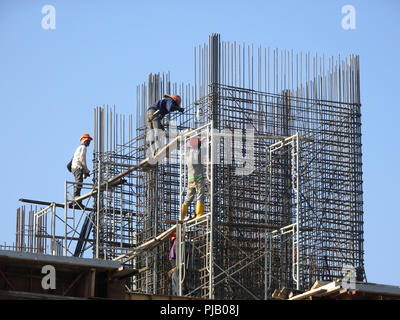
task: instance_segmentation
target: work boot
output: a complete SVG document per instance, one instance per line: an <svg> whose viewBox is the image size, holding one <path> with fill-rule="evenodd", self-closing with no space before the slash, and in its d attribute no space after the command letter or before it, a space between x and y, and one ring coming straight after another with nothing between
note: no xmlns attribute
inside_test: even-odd
<svg viewBox="0 0 400 320"><path fill-rule="evenodd" d="M204 203L197 202L196 205L196 218L201 217L204 213Z"/></svg>
<svg viewBox="0 0 400 320"><path fill-rule="evenodd" d="M184 220L188 210L188 206L186 204L182 204L181 211L181 220Z"/></svg>

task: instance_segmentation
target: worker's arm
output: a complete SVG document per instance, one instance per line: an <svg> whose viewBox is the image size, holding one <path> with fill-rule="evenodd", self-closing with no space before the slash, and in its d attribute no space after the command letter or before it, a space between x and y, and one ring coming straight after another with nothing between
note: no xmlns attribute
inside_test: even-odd
<svg viewBox="0 0 400 320"><path fill-rule="evenodd" d="M156 110L153 114L152 120L160 116L160 110L158 110L160 109Z"/></svg>
<svg viewBox="0 0 400 320"><path fill-rule="evenodd" d="M168 277L171 278L173 273L177 268L176 265L175 267L171 269L168 273Z"/></svg>
<svg viewBox="0 0 400 320"><path fill-rule="evenodd" d="M184 108L179 107L173 99L168 99L167 104L167 111L168 109L170 113L171 112L178 111L182 113L184 112Z"/></svg>
<svg viewBox="0 0 400 320"><path fill-rule="evenodd" d="M88 175L89 175L90 171L87 166L86 163L87 162L83 162L82 164L84 172Z"/></svg>
<svg viewBox="0 0 400 320"><path fill-rule="evenodd" d="M81 163L85 174L88 176L89 176L90 172L87 166L86 159L86 146L83 150L82 155L82 159Z"/></svg>

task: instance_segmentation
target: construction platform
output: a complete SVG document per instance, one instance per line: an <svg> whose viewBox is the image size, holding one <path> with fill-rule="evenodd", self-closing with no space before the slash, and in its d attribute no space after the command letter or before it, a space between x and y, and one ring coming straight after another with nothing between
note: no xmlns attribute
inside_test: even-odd
<svg viewBox="0 0 400 320"><path fill-rule="evenodd" d="M290 294L285 298L289 300L400 300L400 286L396 286L361 282L355 282L353 288L349 288L341 280L329 282L318 281L313 285L311 289L300 294Z"/></svg>
<svg viewBox="0 0 400 320"><path fill-rule="evenodd" d="M120 262L108 260L60 256L7 250L0 250L0 300L85 300L89 299L127 300L198 300L200 299L165 295L157 295L132 292L126 286L126 280L139 272L139 270L123 267ZM42 272L44 266L53 266L55 271L55 288L44 288L43 282L46 282L47 271Z"/></svg>
<svg viewBox="0 0 400 320"><path fill-rule="evenodd" d="M113 261L62 256L57 256L35 253L0 250L0 299L88 299L95 298L124 299L125 295L124 283L124 279L134 274L137 270L123 268L120 263ZM43 284L44 279L49 272L42 272L44 266L49 266L54 267L54 271L55 282L53 287L48 289Z"/></svg>

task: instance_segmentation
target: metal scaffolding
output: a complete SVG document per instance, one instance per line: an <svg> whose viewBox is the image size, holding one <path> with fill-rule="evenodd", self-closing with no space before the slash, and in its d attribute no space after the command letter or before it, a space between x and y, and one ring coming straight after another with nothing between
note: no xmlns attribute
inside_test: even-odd
<svg viewBox="0 0 400 320"><path fill-rule="evenodd" d="M362 270L364 265L360 95L359 88L359 57L353 55L344 60L274 49L257 47L255 52L254 46L221 41L219 34L212 34L208 43L194 49L194 85L172 83L169 74L150 74L147 82L137 87L136 122L116 114L115 107L96 107L94 114L94 145L93 180L83 198L88 200L84 210L79 210L79 214L67 215L77 205L68 195L68 186L74 183L67 183L64 210L64 234L56 234L55 229L46 229L47 236L58 242L57 253L81 255L91 247L95 258L121 260L141 271L131 279L130 291L158 294L171 294L171 281L167 272L173 267L168 259L171 243L166 239L176 229L178 241L176 263L178 267L180 295L221 299L269 299L274 291L284 288L307 290L317 280L333 280L341 277L343 265L351 265ZM206 180L205 216L180 222L180 210L187 187L186 161L185 157L187 141L194 136L201 136ZM145 113L148 106L166 94L181 94L184 115L170 114L164 119L166 152L150 167L147 162ZM35 219L44 216L42 211L35 214ZM19 237L18 248L22 248L23 239ZM18 235L23 230L19 222ZM56 217L49 209L49 217ZM191 205L189 215L195 211Z"/></svg>

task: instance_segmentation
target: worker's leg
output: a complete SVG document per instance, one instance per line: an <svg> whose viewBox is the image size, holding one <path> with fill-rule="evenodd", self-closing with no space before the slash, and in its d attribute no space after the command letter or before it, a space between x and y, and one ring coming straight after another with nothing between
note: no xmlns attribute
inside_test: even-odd
<svg viewBox="0 0 400 320"><path fill-rule="evenodd" d="M200 178L195 180L195 186L196 190L197 202L204 203L205 201L205 180L204 178Z"/></svg>
<svg viewBox="0 0 400 320"><path fill-rule="evenodd" d="M73 176L74 174L76 184L74 186L74 191L73 196L74 198L79 197L81 192L83 180L83 170L80 168L78 168L73 170Z"/></svg>
<svg viewBox="0 0 400 320"><path fill-rule="evenodd" d="M192 202L196 194L196 190L195 181L190 181L188 182L187 193L184 202L182 206L181 217L182 221L184 219L188 208Z"/></svg>
<svg viewBox="0 0 400 320"><path fill-rule="evenodd" d="M178 273L178 269L177 269L173 272L172 277L172 295L177 296L178 296L179 291L178 288L179 284L178 279L179 274Z"/></svg>
<svg viewBox="0 0 400 320"><path fill-rule="evenodd" d="M154 117L152 121L152 125L154 129L161 130L163 131L164 129L164 127L162 123L161 124L161 120L160 116L155 116L157 117Z"/></svg>
<svg viewBox="0 0 400 320"><path fill-rule="evenodd" d="M154 142L153 118L154 110L148 110L146 114L147 133L146 139L149 144L150 147Z"/></svg>
<svg viewBox="0 0 400 320"><path fill-rule="evenodd" d="M157 116L153 118L152 122L152 126L153 130L155 147L154 154L161 148L163 136L163 132L164 128L161 122L161 118L158 116Z"/></svg>
<svg viewBox="0 0 400 320"><path fill-rule="evenodd" d="M146 115L147 131L146 140L148 144L148 148L146 151L146 155L149 159L153 159L152 158L160 148L161 142L160 132L158 131L162 130L161 118L158 115L154 116L155 111L151 109L147 111ZM151 164L155 164L156 163L152 161L154 160L149 160L150 165Z"/></svg>
<svg viewBox="0 0 400 320"><path fill-rule="evenodd" d="M184 203L183 202L181 209L181 214L180 219L183 220L184 220L188 210L188 206Z"/></svg>
<svg viewBox="0 0 400 320"><path fill-rule="evenodd" d="M204 203L197 202L196 205L196 218L199 217L201 217L204 213Z"/></svg>
<svg viewBox="0 0 400 320"><path fill-rule="evenodd" d="M196 217L202 216L204 213L205 193L205 183L204 178L200 178L195 180L196 192L197 197L196 208Z"/></svg>

